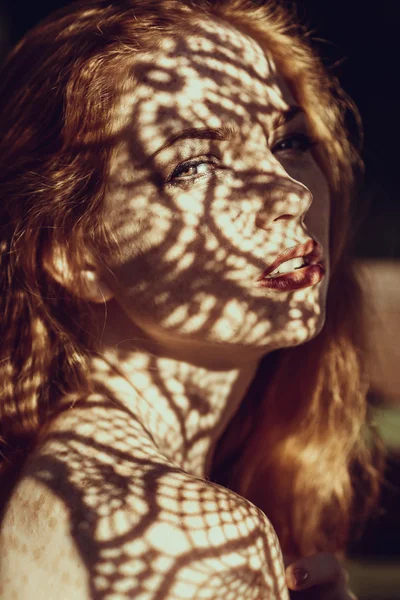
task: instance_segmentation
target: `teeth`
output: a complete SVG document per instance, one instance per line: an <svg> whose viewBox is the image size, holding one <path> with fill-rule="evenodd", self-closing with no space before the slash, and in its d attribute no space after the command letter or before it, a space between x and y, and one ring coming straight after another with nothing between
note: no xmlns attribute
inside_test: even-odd
<svg viewBox="0 0 400 600"><path fill-rule="evenodd" d="M296 269L300 268L305 265L304 257L300 257L298 258L291 259L283 263L276 269L271 273L267 276L269 277L284 273L290 272L295 270Z"/></svg>

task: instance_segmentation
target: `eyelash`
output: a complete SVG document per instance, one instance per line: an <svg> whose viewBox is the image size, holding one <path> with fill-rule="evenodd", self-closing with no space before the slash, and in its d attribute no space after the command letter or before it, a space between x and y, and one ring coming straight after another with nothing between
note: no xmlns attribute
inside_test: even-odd
<svg viewBox="0 0 400 600"><path fill-rule="evenodd" d="M205 175L190 176L183 179L178 180L176 173L182 170L188 169L199 166L201 164L213 164L217 165L214 161L201 159L187 161L176 167L170 176L167 181L167 185L175 187L184 185L192 182L205 176ZM310 149L318 144L318 141L306 134L298 133L287 137L276 143L272 149L272 152L276 151L277 146L281 145L289 141L295 140L301 143L299 148L293 151L300 154L304 154L310 150ZM286 151L291 151L290 149Z"/></svg>

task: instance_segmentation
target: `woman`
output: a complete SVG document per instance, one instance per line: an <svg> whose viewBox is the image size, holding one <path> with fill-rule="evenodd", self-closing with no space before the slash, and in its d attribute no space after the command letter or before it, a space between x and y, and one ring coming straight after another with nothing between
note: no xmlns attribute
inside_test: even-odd
<svg viewBox="0 0 400 600"><path fill-rule="evenodd" d="M288 590L306 589L301 598L352 598L341 563L352 527L363 522L377 501L383 462L382 445L368 443L367 387L359 290L348 259L351 200L362 163L345 127L346 114L358 115L334 78L327 74L291 15L273 2L260 7L246 0L143 0L112 3L89 0L68 5L29 32L7 59L1 76L2 126L2 294L3 305L1 422L3 503L1 582L5 597L61 598L288 598ZM308 575L298 587L293 582L294 568L306 567Z"/></svg>

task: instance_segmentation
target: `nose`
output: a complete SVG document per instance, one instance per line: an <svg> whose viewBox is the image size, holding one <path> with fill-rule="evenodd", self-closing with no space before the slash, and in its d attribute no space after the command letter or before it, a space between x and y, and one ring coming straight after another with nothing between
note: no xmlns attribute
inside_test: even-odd
<svg viewBox="0 0 400 600"><path fill-rule="evenodd" d="M272 222L282 220L293 220L302 221L305 215L309 209L313 200L312 192L303 184L295 180L287 174L276 173L268 176L268 181L263 183L262 190L263 205L256 215L256 224L260 227L270 226Z"/></svg>

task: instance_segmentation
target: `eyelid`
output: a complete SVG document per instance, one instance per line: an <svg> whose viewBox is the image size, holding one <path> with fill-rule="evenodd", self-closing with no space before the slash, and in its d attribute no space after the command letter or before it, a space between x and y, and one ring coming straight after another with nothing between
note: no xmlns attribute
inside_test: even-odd
<svg viewBox="0 0 400 600"><path fill-rule="evenodd" d="M285 141L289 141L293 139L301 140L305 144L305 148L302 150L283 150L283 152L295 152L305 154L314 146L318 145L319 141L316 137L312 135L307 131L298 131L296 132L292 132L285 135L281 138L275 141L273 145L271 145L271 151L274 152L276 147L280 144L284 143Z"/></svg>
<svg viewBox="0 0 400 600"><path fill-rule="evenodd" d="M198 179L203 178L208 176L208 174L193 176L186 177L185 179L179 179L177 176L175 182L173 176L173 175L179 168L184 167L190 168L192 166L197 166L200 164L205 163L212 164L218 167L217 160L214 156L206 155L201 156L189 159L175 166L171 172L168 176L166 180L166 185L177 186L182 185L188 182L192 182Z"/></svg>
<svg viewBox="0 0 400 600"><path fill-rule="evenodd" d="M282 125L270 131L270 139L281 139L281 138L296 134L302 134L311 135L312 133L309 122L303 118L301 119L297 119L290 122Z"/></svg>

